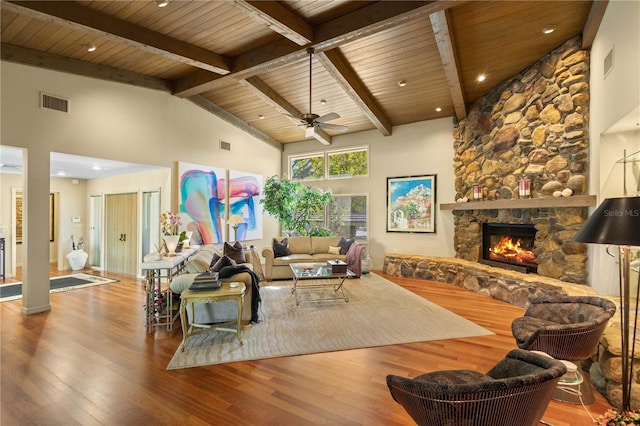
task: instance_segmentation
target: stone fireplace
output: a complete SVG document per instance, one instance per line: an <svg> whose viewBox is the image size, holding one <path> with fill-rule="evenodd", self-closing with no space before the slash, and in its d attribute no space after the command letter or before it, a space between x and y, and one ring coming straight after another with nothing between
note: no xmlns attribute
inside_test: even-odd
<svg viewBox="0 0 640 426"><path fill-rule="evenodd" d="M587 207L596 201L587 196L589 92L589 53L580 46L581 39L577 36L541 58L538 62L477 100L469 109L468 116L459 122L454 131L454 160L456 203L447 207L454 212L454 247L458 258L478 262L482 259L482 225L499 223L534 226L536 231L532 249L537 259L537 274L573 283L586 283L586 245L571 242L573 237L587 218ZM519 199L519 184L522 180L530 183L530 197ZM474 201L474 187L481 187L481 201Z"/></svg>

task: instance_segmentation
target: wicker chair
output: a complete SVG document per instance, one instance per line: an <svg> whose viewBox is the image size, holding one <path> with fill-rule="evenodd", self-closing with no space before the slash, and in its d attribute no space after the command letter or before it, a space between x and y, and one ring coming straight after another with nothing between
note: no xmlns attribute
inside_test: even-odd
<svg viewBox="0 0 640 426"><path fill-rule="evenodd" d="M576 364L591 357L610 318L614 315L616 308L614 303L604 298L589 296L557 296L553 297L542 297L531 300L524 316L516 319L512 322L512 333L519 348L530 350L542 351L556 359L570 361ZM592 404L595 399L590 385L580 372L575 372L576 380L560 379L560 387L551 398L574 404ZM573 392L562 391L568 386L572 388Z"/></svg>
<svg viewBox="0 0 640 426"><path fill-rule="evenodd" d="M543 351L557 359L574 361L586 359L591 357L609 320L614 314L616 310L615 304L610 300L598 297L586 296L559 296L555 297L542 297L531 300L530 304L523 317L517 318L512 322L512 333L519 348L530 350Z"/></svg>
<svg viewBox="0 0 640 426"><path fill-rule="evenodd" d="M519 349L514 349L486 374L468 370L451 370L428 373L412 379L391 375L387 375L387 384L394 399L404 408L417 424L433 426L441 425L488 426L519 426L536 425L542 417L560 378L566 371L566 367L557 360L535 353Z"/></svg>

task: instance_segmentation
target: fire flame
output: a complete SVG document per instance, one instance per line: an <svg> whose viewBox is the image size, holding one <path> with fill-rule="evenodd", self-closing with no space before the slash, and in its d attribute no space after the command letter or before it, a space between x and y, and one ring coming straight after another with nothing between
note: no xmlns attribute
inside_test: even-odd
<svg viewBox="0 0 640 426"><path fill-rule="evenodd" d="M493 260L506 260L513 263L526 264L537 264L536 257L533 251L522 248L521 243L521 239L518 239L514 242L512 238L508 236L503 236L499 242L489 249L489 257Z"/></svg>

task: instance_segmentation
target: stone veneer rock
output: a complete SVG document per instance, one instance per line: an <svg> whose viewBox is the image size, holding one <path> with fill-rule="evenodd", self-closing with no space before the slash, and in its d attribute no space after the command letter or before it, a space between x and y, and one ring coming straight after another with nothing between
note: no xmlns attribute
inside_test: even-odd
<svg viewBox="0 0 640 426"><path fill-rule="evenodd" d="M589 52L580 48L580 37L575 37L542 58L535 64L514 77L504 82L472 105L466 118L460 121L454 131L454 163L456 200L463 198L473 199L473 185L482 185L484 200L518 199L518 182L527 178L531 183L532 197L553 196L554 192L568 188L575 194L587 194L589 94ZM474 210L454 211L455 236L454 243L457 257L476 262L481 258L481 222L533 223L538 231L535 244L539 275L575 283L586 283L586 246L570 241L587 217L586 208L556 208L548 209Z"/></svg>
<svg viewBox="0 0 640 426"><path fill-rule="evenodd" d="M556 279L541 276L534 274L527 274L455 258L400 254L385 254L383 268L384 273L394 276L414 278L442 282L455 285L477 293L521 307L526 308L530 298L542 296L569 295L596 295L595 291L589 286L564 282Z"/></svg>

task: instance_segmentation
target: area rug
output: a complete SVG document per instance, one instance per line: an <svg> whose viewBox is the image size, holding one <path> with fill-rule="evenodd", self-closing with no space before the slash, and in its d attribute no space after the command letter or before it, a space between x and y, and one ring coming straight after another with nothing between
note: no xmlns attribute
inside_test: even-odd
<svg viewBox="0 0 640 426"><path fill-rule="evenodd" d="M342 299L319 301L310 300L333 295L333 289L299 289L300 304L296 306L295 295L291 294L292 282L282 281L276 285L264 285L261 289L262 302L259 313L261 323L246 326L242 335L244 344L240 345L234 334L216 330L187 338L184 353L179 346L168 365L167 370L233 362L362 348L416 342L489 335L493 333L375 274L368 274L359 279L350 279L345 282L344 292L349 301Z"/></svg>
<svg viewBox="0 0 640 426"><path fill-rule="evenodd" d="M64 291L115 282L117 282L117 280L110 279L105 277L82 273L78 273L74 274L50 278L50 293L62 292ZM0 285L0 302L3 302L18 299L22 297L22 282L14 283Z"/></svg>

